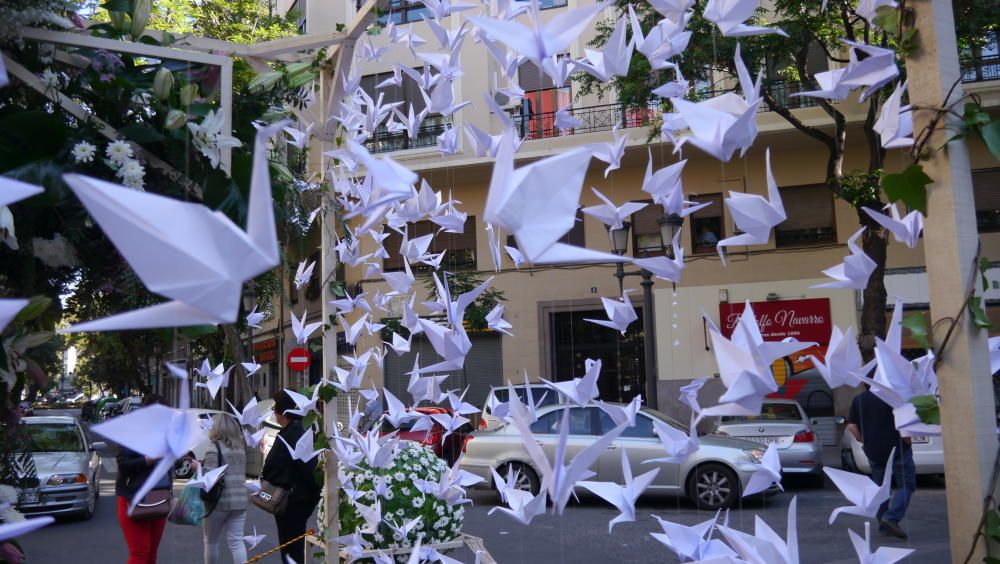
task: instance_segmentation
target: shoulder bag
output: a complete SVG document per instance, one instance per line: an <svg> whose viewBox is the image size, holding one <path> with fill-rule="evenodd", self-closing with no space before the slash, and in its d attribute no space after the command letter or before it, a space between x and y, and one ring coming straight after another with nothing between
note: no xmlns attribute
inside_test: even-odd
<svg viewBox="0 0 1000 564"><path fill-rule="evenodd" d="M251 501L254 505L271 514L278 516L283 515L287 509L291 490L275 485L268 481L261 479L260 484L261 486L260 491L251 496Z"/></svg>
<svg viewBox="0 0 1000 564"><path fill-rule="evenodd" d="M225 486L226 472L224 471L212 488L207 491L201 490L201 497L205 505L205 517L212 513L220 500ZM225 465L225 459L222 453L220 444L215 442L218 458L218 467Z"/></svg>
<svg viewBox="0 0 1000 564"><path fill-rule="evenodd" d="M169 514L171 510L173 493L172 486L171 472L169 471L158 484L156 488L147 493L141 501L137 504L130 517L133 521L151 521L165 519Z"/></svg>

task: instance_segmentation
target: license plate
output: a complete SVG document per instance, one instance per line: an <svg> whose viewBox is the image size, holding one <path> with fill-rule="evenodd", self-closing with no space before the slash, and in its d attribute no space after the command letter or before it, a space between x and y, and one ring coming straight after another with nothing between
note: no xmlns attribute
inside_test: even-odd
<svg viewBox="0 0 1000 564"><path fill-rule="evenodd" d="M916 437L912 437L911 443L914 444L929 444L930 440L930 437L924 436L914 436Z"/></svg>
<svg viewBox="0 0 1000 564"><path fill-rule="evenodd" d="M768 445L774 443L778 443L783 438L775 436L755 437L744 437L760 444Z"/></svg>
<svg viewBox="0 0 1000 564"><path fill-rule="evenodd" d="M28 491L24 491L21 497L21 502L25 504L33 504L37 503L39 498L39 494L37 490L32 491L30 490Z"/></svg>

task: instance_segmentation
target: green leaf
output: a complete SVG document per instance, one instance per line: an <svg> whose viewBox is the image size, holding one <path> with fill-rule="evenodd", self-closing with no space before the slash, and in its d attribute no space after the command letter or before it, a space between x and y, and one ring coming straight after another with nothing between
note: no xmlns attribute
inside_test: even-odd
<svg viewBox="0 0 1000 564"><path fill-rule="evenodd" d="M973 102L967 102L964 107L964 117L966 126L976 130L990 123L991 119L990 115L986 112L977 104Z"/></svg>
<svg viewBox="0 0 1000 564"><path fill-rule="evenodd" d="M986 516L986 525L985 532L988 537L995 542L1000 542L1000 514L995 510L989 510Z"/></svg>
<svg viewBox="0 0 1000 564"><path fill-rule="evenodd" d="M886 32L894 36L898 34L900 19L898 9L890 6L881 6L876 10L876 14L872 23Z"/></svg>
<svg viewBox="0 0 1000 564"><path fill-rule="evenodd" d="M918 164L912 164L901 173L885 175L882 182L883 189L891 202L902 201L908 208L918 210L926 216L927 212L927 185L934 181L924 172L922 165Z"/></svg>
<svg viewBox="0 0 1000 564"><path fill-rule="evenodd" d="M319 397L324 403L333 400L337 395L337 390L335 387L328 385L321 387L319 391Z"/></svg>
<svg viewBox="0 0 1000 564"><path fill-rule="evenodd" d="M986 275L990 265L990 260L986 257L981 257L979 264L979 272L980 274L982 291L985 292L989 290L989 281Z"/></svg>
<svg viewBox="0 0 1000 564"><path fill-rule="evenodd" d="M309 411L303 419L302 424L303 428L307 429L313 425L318 419L318 414L314 411Z"/></svg>
<svg viewBox="0 0 1000 564"><path fill-rule="evenodd" d="M983 126L980 132L984 142L996 160L1000 160L1000 121L993 121L987 125Z"/></svg>
<svg viewBox="0 0 1000 564"><path fill-rule="evenodd" d="M29 304L19 312L12 323L23 323L35 319L44 313L51 305L53 299L43 296L34 296L29 300Z"/></svg>
<svg viewBox="0 0 1000 564"><path fill-rule="evenodd" d="M978 296L971 296L968 301L968 309L976 326L983 329L992 329L993 325L986 313L982 303L982 298Z"/></svg>
<svg viewBox="0 0 1000 564"><path fill-rule="evenodd" d="M929 339L929 329L926 316L921 313L912 313L905 316L901 323L902 327L909 330L910 335L923 349L932 349Z"/></svg>
<svg viewBox="0 0 1000 564"><path fill-rule="evenodd" d="M164 141L165 137L158 131L152 128L135 124L131 124L121 128L119 130L125 138L140 144L157 143Z"/></svg>
<svg viewBox="0 0 1000 564"><path fill-rule="evenodd" d="M338 298L342 298L346 296L345 285L343 281L332 280L329 285L329 288L332 294Z"/></svg>
<svg viewBox="0 0 1000 564"><path fill-rule="evenodd" d="M940 409L935 395L927 394L929 395L915 396L908 401L915 406L915 410L922 423L932 425L937 425L941 423L940 416Z"/></svg>
<svg viewBox="0 0 1000 564"><path fill-rule="evenodd" d="M341 32L345 31L346 27L347 26L343 23L338 23L334 26L337 32Z"/></svg>

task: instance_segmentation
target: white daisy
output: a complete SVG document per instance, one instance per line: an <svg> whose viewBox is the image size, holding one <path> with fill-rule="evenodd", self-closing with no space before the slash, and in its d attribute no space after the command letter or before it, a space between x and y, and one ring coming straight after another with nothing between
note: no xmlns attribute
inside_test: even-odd
<svg viewBox="0 0 1000 564"><path fill-rule="evenodd" d="M126 142L122 140L116 140L108 145L106 152L106 156L115 164L119 166L123 165L127 161L132 159L134 155L132 147Z"/></svg>
<svg viewBox="0 0 1000 564"><path fill-rule="evenodd" d="M72 150L72 154L76 163L88 163L92 162L97 151L97 147L89 142L81 141L74 146Z"/></svg>

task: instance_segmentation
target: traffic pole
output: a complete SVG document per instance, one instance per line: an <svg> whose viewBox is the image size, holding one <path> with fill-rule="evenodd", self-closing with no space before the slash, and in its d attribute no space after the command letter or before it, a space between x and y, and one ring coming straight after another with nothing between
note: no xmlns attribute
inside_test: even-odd
<svg viewBox="0 0 1000 564"><path fill-rule="evenodd" d="M940 397L950 546L953 562L963 562L970 551L972 540L982 517L984 498L990 494L992 475L998 447L994 393L987 350L987 332L974 325L970 315L964 315L953 331L937 367ZM967 292L974 280L979 242L972 187L970 158L964 139L946 140L962 127L956 116L946 113L928 140L923 169L933 181L928 192L928 217L923 238L930 294L930 308L937 321L964 311ZM913 108L914 131L919 142L921 134L938 114L937 110L962 97L961 77L951 0L910 0L904 4L914 12L919 44L907 57L910 102ZM985 543L979 543L972 556L972 562L981 562L986 554Z"/></svg>

